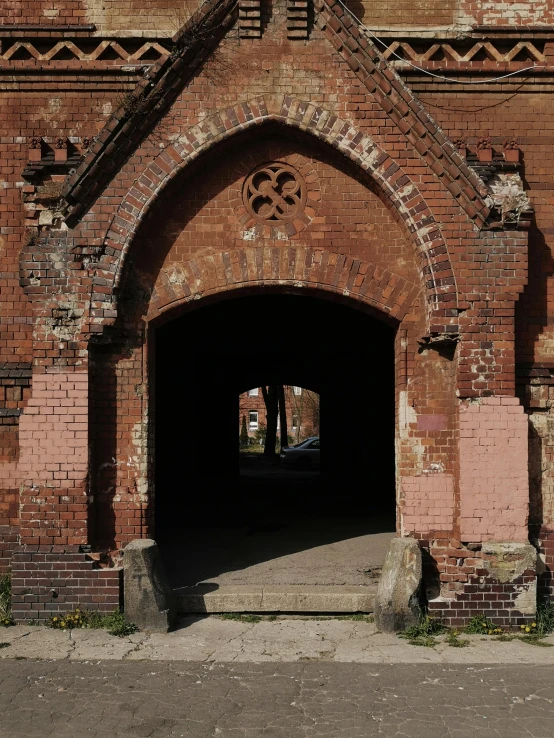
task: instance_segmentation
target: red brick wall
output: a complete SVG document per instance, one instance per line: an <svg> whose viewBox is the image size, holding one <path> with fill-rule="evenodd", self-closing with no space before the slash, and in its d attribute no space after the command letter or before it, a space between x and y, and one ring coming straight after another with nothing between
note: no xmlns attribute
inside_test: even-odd
<svg viewBox="0 0 554 738"><path fill-rule="evenodd" d="M148 385L143 362L143 348L116 346L115 355L100 349L91 353L91 387L90 406L91 450L97 472L91 484L91 490L95 498L91 518L95 548L112 550L118 548L134 539L147 536L148 496L146 437L148 427L146 422Z"/></svg>
<svg viewBox="0 0 554 738"><path fill-rule="evenodd" d="M535 362L548 361L552 351L553 334L547 318L554 300L554 282L552 278L552 250L554 234L551 224L554 201L554 187L548 163L551 147L551 133L554 126L554 100L547 94L538 93L530 86L521 84L521 80L504 86L484 85L479 95L461 85L458 96L454 98L457 87L452 88L451 97L446 102L440 93L421 90L420 97L441 126L453 140L464 139L473 151L480 136L490 136L494 150L500 153L506 139L516 138L522 152L525 183L535 211L535 227L530 231L529 250L529 280L516 306L517 313L516 332L518 362Z"/></svg>
<svg viewBox="0 0 554 738"><path fill-rule="evenodd" d="M234 29L220 44L217 56L192 78L154 133L140 143L74 229L58 232L41 209L52 205L69 166L22 178L32 137L42 137L50 157L56 137L80 137L71 146L84 149L83 138L97 133L142 73L140 64L130 70L102 67L102 59L52 60L1 59L0 236L3 264L0 304L0 359L8 372L33 362L33 384L2 386L4 411L24 410L22 415L1 415L3 434L0 562L5 561L21 518L22 542L43 547L88 545L111 550L148 533L151 522L149 352L151 321L167 319L173 306L184 310L189 301L261 284L339 294L387 316L397 327L396 362L399 531L449 543L452 552L483 538L526 539L527 506L524 469L525 418L514 400L516 362L530 372L547 372L552 342L552 168L550 80L546 75L480 87L460 86L406 72L410 85L442 128L431 134L423 123L425 116L389 70L374 64L362 38L346 34L350 21L325 4L308 39L287 39L285 2L276 2L260 39L239 39ZM489 135L498 154L506 138L517 137L522 150L524 179L537 213L529 244L530 272L527 280L527 235L524 230L481 230L484 207L451 155L442 130L453 140L464 137L472 152L480 136ZM549 23L552 11L532 3L415 2L368 2L351 3L369 26L398 24L408 32L420 27ZM244 224L240 183L256 164L275 159L289 162L305 175L313 195L305 223L284 234ZM98 35L126 31L167 36L174 2L160 0L145 9L128 0L108 4L68 2L18 4L7 7L10 23L55 24L95 23ZM534 484L533 523L547 533L552 526L552 469ZM480 419L476 427L463 426L458 444L458 414L470 397ZM430 545L448 585L456 556L436 553L442 545ZM537 425L545 442L536 445L532 463L548 455L550 429ZM549 398L531 399L524 388L519 395L538 412L550 411ZM500 466L494 489L488 484L489 456ZM85 556L67 548L49 554ZM460 333L457 347L448 335Z"/></svg>
<svg viewBox="0 0 554 738"><path fill-rule="evenodd" d="M460 413L460 489L461 505L460 534L462 540L478 542L496 538L503 541L525 540L527 534L528 508L527 419L517 398L484 398L481 404L463 404Z"/></svg>
<svg viewBox="0 0 554 738"><path fill-rule="evenodd" d="M2 525L0 528L0 575L10 571L11 560L14 550L19 546L19 530L17 525ZM3 490L3 496L6 501L2 504L6 505L11 503L12 508L17 508L13 513L17 521L17 512L18 490Z"/></svg>
<svg viewBox="0 0 554 738"><path fill-rule="evenodd" d="M93 24L103 32L112 31L123 31L131 28L136 30L143 29L148 31L171 30L184 14L183 5L169 0L152 0L147 7L137 0L124 0L105 2L97 0L6 0L0 12L0 22L7 24L40 24L44 27L68 24L73 25ZM192 2L184 4L192 7Z"/></svg>
<svg viewBox="0 0 554 738"><path fill-rule="evenodd" d="M436 473L402 478L403 511L403 533L407 534L418 533L422 530L453 530L456 500L453 474Z"/></svg>
<svg viewBox="0 0 554 738"><path fill-rule="evenodd" d="M507 26L552 24L554 20L554 9L547 3L538 3L531 0L524 2L513 2L509 0L493 0L487 3L480 0L460 0L460 21L478 25L493 26Z"/></svg>
<svg viewBox="0 0 554 738"><path fill-rule="evenodd" d="M177 3L173 0L152 0L147 8L138 0L120 0L109 2L98 0L65 0L61 2L50 0L7 0L0 14L0 21L7 24L24 23L40 23L44 25L73 24L94 24L102 32L121 32L130 29L137 31L174 33L187 17L200 3L189 0L184 3ZM525 25L548 24L553 22L553 12L547 3L525 2L514 3L506 0L494 0L488 3L480 0L432 0L422 3L417 0L346 0L345 4L365 23L371 28L433 28L456 25Z"/></svg>
<svg viewBox="0 0 554 738"><path fill-rule="evenodd" d="M23 487L20 500L20 534L25 543L43 545L76 545L87 543L88 507L86 479L88 468L88 375L84 372L36 374L33 384L33 395L21 419L21 455L18 468Z"/></svg>
<svg viewBox="0 0 554 738"><path fill-rule="evenodd" d="M17 623L31 618L41 622L56 614L71 611L80 606L103 612L112 612L120 606L121 581L121 569L111 568L101 569L84 553L78 551L77 547L43 547L26 545L15 550L12 559L12 614Z"/></svg>
<svg viewBox="0 0 554 738"><path fill-rule="evenodd" d="M554 597L554 532L548 524L539 532L538 541L538 547L540 554L540 559L538 567L538 593L540 598L549 597Z"/></svg>
<svg viewBox="0 0 554 738"><path fill-rule="evenodd" d="M551 224L554 207L554 188L548 163L551 149L550 133L554 125L554 109L550 95L537 92L534 86L515 81L508 86L482 85L480 95L462 85L455 101L445 102L444 97L427 90L421 92L421 98L452 139L464 138L471 150L480 136L490 135L494 150L501 152L504 140L517 138L522 154L524 179L535 212L534 223L529 235L529 281L516 304L515 344L515 359L520 368L518 394L531 417L529 448L529 475L531 487L531 522L534 527L544 525L551 530L554 517L554 479L552 463L551 398L551 360L553 336L550 316L554 302L552 255L554 233ZM546 45L545 54L551 55L552 44L550 40Z"/></svg>

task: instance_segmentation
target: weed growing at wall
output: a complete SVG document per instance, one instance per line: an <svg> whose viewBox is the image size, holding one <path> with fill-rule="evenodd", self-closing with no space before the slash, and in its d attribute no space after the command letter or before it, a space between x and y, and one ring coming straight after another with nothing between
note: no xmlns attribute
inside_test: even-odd
<svg viewBox="0 0 554 738"><path fill-rule="evenodd" d="M47 625L52 628L62 630L87 627L87 618L86 613L77 608L75 611L61 614L52 617L47 621Z"/></svg>
<svg viewBox="0 0 554 738"><path fill-rule="evenodd" d="M125 637L138 631L138 627L133 623L126 621L123 613L118 610L109 614L104 614L93 611L83 611L77 608L74 611L53 616L47 622L48 626L55 629L66 630L77 628L105 629L112 635L121 637Z"/></svg>
<svg viewBox="0 0 554 738"><path fill-rule="evenodd" d="M104 615L94 612L89 612L89 622L87 626L91 628L107 629L110 634L119 637L124 637L132 634L138 631L138 627L133 623L126 621L123 612L118 610L110 614Z"/></svg>
<svg viewBox="0 0 554 738"><path fill-rule="evenodd" d="M370 624L374 622L374 616L370 614L356 613L345 615L334 615L308 616L296 615L295 619L324 621L333 620L349 621L369 623ZM216 616L220 619L248 623L258 623L264 621L274 622L279 618L276 614L262 615L247 613L221 613Z"/></svg>
<svg viewBox="0 0 554 738"><path fill-rule="evenodd" d="M554 605L547 596L538 603L537 607L536 622L537 632L543 636L554 632Z"/></svg>
<svg viewBox="0 0 554 738"><path fill-rule="evenodd" d="M503 642L518 640L528 644L543 647L552 647L553 644L544 641L545 636L554 632L554 605L546 598L538 605L536 621L528 624L520 625L520 632L507 632L484 615L475 615L464 628L457 630L449 628L439 620L422 614L420 623L399 633L399 637L407 640L411 645L433 647L439 644L437 636L445 635L444 643L452 647L465 647L471 644L467 638L460 637L463 633L475 635L493 636L493 640Z"/></svg>
<svg viewBox="0 0 554 738"><path fill-rule="evenodd" d="M503 633L503 629L499 627L488 618L481 615L477 615L472 617L467 625L464 629L465 632L469 634L494 635L499 635Z"/></svg>
<svg viewBox="0 0 554 738"><path fill-rule="evenodd" d="M444 633L449 630L440 620L432 618L425 614L421 619L419 624L408 628L400 633L398 637L408 640L409 645L432 647L437 644L436 636Z"/></svg>
<svg viewBox="0 0 554 738"><path fill-rule="evenodd" d="M550 600L546 598L538 603L537 610L536 621L529 624L520 626L521 633L516 637L520 640L529 644L544 647L550 647L553 645L544 641L544 637L554 631L554 606Z"/></svg>
<svg viewBox="0 0 554 738"><path fill-rule="evenodd" d="M0 625L5 627L10 626L15 624L11 613L11 579L9 575L4 575L0 577Z"/></svg>

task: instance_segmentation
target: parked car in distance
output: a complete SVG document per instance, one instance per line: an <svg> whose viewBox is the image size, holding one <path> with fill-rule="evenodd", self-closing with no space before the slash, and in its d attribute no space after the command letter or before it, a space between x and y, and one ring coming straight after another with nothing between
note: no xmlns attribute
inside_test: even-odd
<svg viewBox="0 0 554 738"><path fill-rule="evenodd" d="M292 467L306 470L314 468L319 468L320 462L320 437L311 437L293 446L287 447L283 447L280 454L280 461L283 466Z"/></svg>

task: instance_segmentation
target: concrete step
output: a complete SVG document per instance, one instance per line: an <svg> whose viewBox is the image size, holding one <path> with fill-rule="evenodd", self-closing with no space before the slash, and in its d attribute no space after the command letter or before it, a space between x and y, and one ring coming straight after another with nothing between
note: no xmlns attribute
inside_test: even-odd
<svg viewBox="0 0 554 738"><path fill-rule="evenodd" d="M227 612L268 613L284 612L289 613L373 613L376 585L354 586L344 585L228 585L202 584L194 586L184 587L174 589L179 613L223 613Z"/></svg>

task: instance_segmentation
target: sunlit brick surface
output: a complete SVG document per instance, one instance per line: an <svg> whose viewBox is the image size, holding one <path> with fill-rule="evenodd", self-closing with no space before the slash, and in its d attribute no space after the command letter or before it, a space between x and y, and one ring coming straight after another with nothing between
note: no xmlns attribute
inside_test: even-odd
<svg viewBox="0 0 554 738"><path fill-rule="evenodd" d="M485 542L524 543L530 538L540 551L539 587L552 590L554 502L552 275L552 164L554 27L551 7L531 2L363 0L346 4L382 41L374 42L337 0L316 0L312 3L210 1L189 21L197 6L162 0L150 3L65 1L9 3L0 11L0 250L2 258L0 325L0 570L17 569L18 618L44 616L79 602L109 609L118 599L120 553L135 538L155 536L154 344L157 326L196 307L256 291L292 292L343 301L394 327L397 533L418 537L427 556L426 588L436 599L432 606L457 624L493 595L497 616L507 622L528 616L515 601L536 584L534 568L498 584L478 548ZM244 199L245 181L255 170L281 162L301 177L302 203L282 228L256 215ZM491 210L490 189L505 173L519 177L535 213ZM57 563L81 573L52 584ZM218 22L199 33L199 24L213 12ZM493 77L524 69L526 74L494 82ZM272 183L273 206L287 189ZM447 75L447 80L432 78L410 65ZM187 346L192 360L202 347Z"/></svg>

